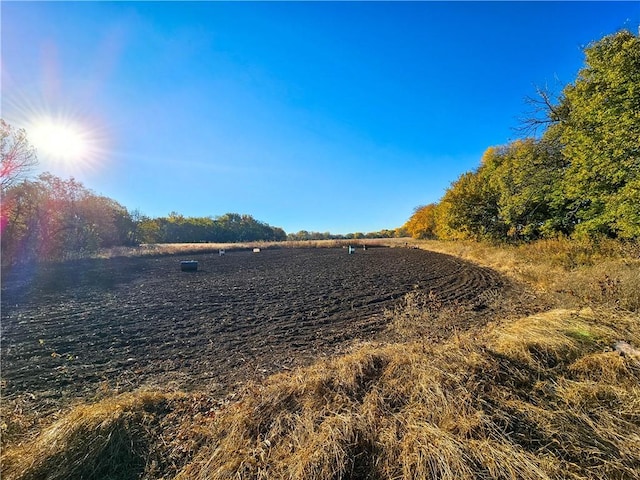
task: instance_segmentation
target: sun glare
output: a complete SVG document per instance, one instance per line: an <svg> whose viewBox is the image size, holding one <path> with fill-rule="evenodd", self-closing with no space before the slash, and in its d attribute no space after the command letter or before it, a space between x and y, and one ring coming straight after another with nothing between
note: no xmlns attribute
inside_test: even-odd
<svg viewBox="0 0 640 480"><path fill-rule="evenodd" d="M37 150L37 154L40 161L65 172L73 174L85 170L95 168L100 161L103 153L100 137L88 127L80 123L61 118L47 117L41 117L32 121L31 125L27 128L29 140Z"/></svg>
<svg viewBox="0 0 640 480"><path fill-rule="evenodd" d="M45 154L58 158L64 161L71 161L78 160L85 156L87 152L87 142L80 131L75 126L71 125L56 124L51 121L45 121L40 124L35 126L31 134L32 141L36 147Z"/></svg>

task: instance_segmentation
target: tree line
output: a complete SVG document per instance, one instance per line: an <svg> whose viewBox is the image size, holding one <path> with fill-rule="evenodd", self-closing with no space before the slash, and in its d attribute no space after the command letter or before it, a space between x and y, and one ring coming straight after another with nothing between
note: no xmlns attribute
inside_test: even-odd
<svg viewBox="0 0 640 480"><path fill-rule="evenodd" d="M301 230L295 233L289 233L287 236L287 240L292 241L307 241L330 240L372 239L375 238L395 238L404 236L407 234L401 229L382 229L384 230L364 233L360 232L356 232L344 234L333 234L329 232L318 232L303 230Z"/></svg>
<svg viewBox="0 0 640 480"><path fill-rule="evenodd" d="M10 264L19 261L44 260L55 260L79 256L105 248L121 245L131 245L135 243L135 226L132 218L126 208L109 198L97 195L88 190L74 179L64 180L45 172L33 180L26 179L12 185L2 191L2 208L1 215L2 235L0 240L2 251L2 264Z"/></svg>
<svg viewBox="0 0 640 480"><path fill-rule="evenodd" d="M129 211L115 200L95 194L73 179L64 180L45 172L34 179L25 179L3 189L1 218L2 232L0 239L3 265L20 262L61 260L85 256L103 249L119 246L132 246L144 243L165 243L281 241L286 239L286 233L281 229L256 220L252 216L230 213L217 217L187 217L174 213L166 217L151 218Z"/></svg>
<svg viewBox="0 0 640 480"><path fill-rule="evenodd" d="M452 183L438 203L418 207L403 227L412 237L423 238L528 241L546 237L568 236L577 237L608 237L626 239L640 239L640 38L625 29L591 44L584 49L585 63L574 82L568 85L556 97L547 90L539 89L537 98L529 100L535 109L524 123L525 137L501 146L491 147L486 150L477 169L463 174Z"/></svg>
<svg viewBox="0 0 640 480"><path fill-rule="evenodd" d="M233 213L229 213L216 217L186 217L173 211L166 217L152 218L141 216L135 221L137 238L142 243L182 243L205 242L224 243L262 241L285 241L287 236L282 228L274 227L255 219L250 215Z"/></svg>

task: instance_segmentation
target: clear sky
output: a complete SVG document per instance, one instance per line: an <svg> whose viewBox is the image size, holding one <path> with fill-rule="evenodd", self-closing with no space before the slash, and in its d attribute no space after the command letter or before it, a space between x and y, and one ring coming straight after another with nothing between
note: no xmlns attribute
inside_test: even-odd
<svg viewBox="0 0 640 480"><path fill-rule="evenodd" d="M476 168L486 147L503 144L522 135L514 129L529 109L523 100L545 84L557 91L575 77L584 60L582 47L624 27L636 33L640 22L640 2L138 2L1 2L2 117L16 127L26 128L40 155L40 170L80 180L86 187L153 218L175 211L188 216L217 216L229 212L245 213L286 231L368 232L403 225L416 206L438 201L452 181L465 171Z"/></svg>

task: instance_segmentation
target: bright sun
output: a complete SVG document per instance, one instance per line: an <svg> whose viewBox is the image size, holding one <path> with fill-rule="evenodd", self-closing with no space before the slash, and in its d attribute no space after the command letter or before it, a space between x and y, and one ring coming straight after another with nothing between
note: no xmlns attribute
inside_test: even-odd
<svg viewBox="0 0 640 480"><path fill-rule="evenodd" d="M35 124L30 133L31 140L35 147L44 154L66 163L81 162L86 156L89 150L88 139L77 126L67 123L57 123L49 119L45 119Z"/></svg>
<svg viewBox="0 0 640 480"><path fill-rule="evenodd" d="M98 168L104 158L104 139L100 131L86 121L82 122L60 117L43 115L35 118L31 121L27 130L30 143L36 148L39 160L47 167L64 174L77 174Z"/></svg>

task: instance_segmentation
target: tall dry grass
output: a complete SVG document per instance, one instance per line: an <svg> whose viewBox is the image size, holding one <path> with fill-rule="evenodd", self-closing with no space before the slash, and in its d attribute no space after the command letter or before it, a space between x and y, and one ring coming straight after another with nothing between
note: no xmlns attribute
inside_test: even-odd
<svg viewBox="0 0 640 480"><path fill-rule="evenodd" d="M57 479L80 478L129 479L137 478L144 470L148 439L145 434L145 426L149 421L153 411L165 398L162 394L146 392L122 396L94 405L79 406L44 430L34 441L9 449L2 454L2 478L9 480L14 479Z"/></svg>
<svg viewBox="0 0 640 480"><path fill-rule="evenodd" d="M555 310L492 329L478 337L463 335L433 346L420 342L406 344L365 346L349 355L296 372L273 377L264 385L247 392L243 400L225 413L213 432L213 439L177 478L212 479L243 478L333 479L342 478L419 479L430 478L449 479L640 478L640 359L607 350L618 338L617 324L603 327L600 315L589 311ZM634 318L620 319L630 342L640 343L640 327Z"/></svg>

